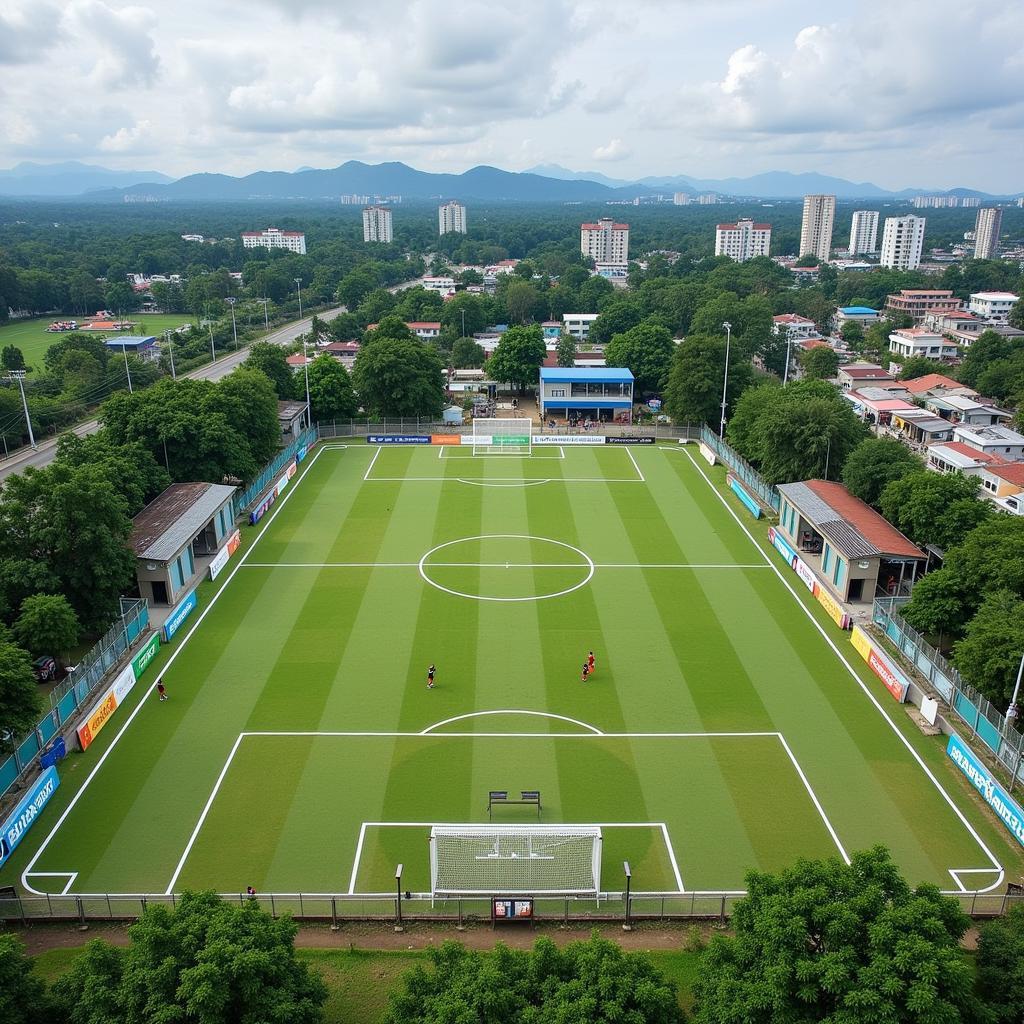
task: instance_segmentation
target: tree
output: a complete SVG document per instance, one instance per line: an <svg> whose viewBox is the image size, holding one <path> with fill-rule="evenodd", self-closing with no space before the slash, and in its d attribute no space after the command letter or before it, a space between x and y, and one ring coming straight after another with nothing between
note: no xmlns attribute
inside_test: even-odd
<svg viewBox="0 0 1024 1024"><path fill-rule="evenodd" d="M546 348L541 328L537 326L511 328L502 335L494 353L484 367L493 380L512 383L521 390L537 384L539 377L539 369L546 355Z"/></svg>
<svg viewBox="0 0 1024 1024"><path fill-rule="evenodd" d="M452 365L456 368L481 368L486 360L486 354L482 346L471 338L467 337L460 337L453 345L451 355Z"/></svg>
<svg viewBox="0 0 1024 1024"><path fill-rule="evenodd" d="M13 345L8 345L3 347L2 352L0 352L0 364L4 370L25 370L26 366L23 354L20 348Z"/></svg>
<svg viewBox="0 0 1024 1024"><path fill-rule="evenodd" d="M983 925L980 932L976 958L979 993L993 1013L996 1024L1019 1024L1024 1003L1024 904L1018 903L1004 916Z"/></svg>
<svg viewBox="0 0 1024 1024"><path fill-rule="evenodd" d="M221 900L213 893L185 893L181 896L173 910L162 906L150 907L128 931L130 944L123 952L99 940L90 943L85 954L53 985L52 996L71 1024L113 1024L123 1022L201 1021L205 1024L316 1024L328 991L318 975L294 955L295 924L286 917L275 920L260 910L254 899L236 907Z"/></svg>
<svg viewBox="0 0 1024 1024"><path fill-rule="evenodd" d="M837 352L829 346L816 346L800 354L799 361L805 377L814 380L830 380L836 377L839 366L839 357Z"/></svg>
<svg viewBox="0 0 1024 1024"><path fill-rule="evenodd" d="M310 402L314 422L324 420L349 419L356 415L358 405L348 372L342 364L329 355L320 355L308 366Z"/></svg>
<svg viewBox="0 0 1024 1024"><path fill-rule="evenodd" d="M646 321L612 338L605 350L605 359L608 366L628 368L634 374L637 395L661 392L667 383L673 355L676 346L668 329L652 321Z"/></svg>
<svg viewBox="0 0 1024 1024"><path fill-rule="evenodd" d="M628 297L617 298L608 302L603 308L599 317L592 323L588 336L592 344L607 344L617 335L623 334L640 323L643 318L643 312L640 302Z"/></svg>
<svg viewBox="0 0 1024 1024"><path fill-rule="evenodd" d="M577 348L576 338L567 330L563 328L560 333L556 348L556 353L558 366L564 368L573 367L575 363Z"/></svg>
<svg viewBox="0 0 1024 1024"><path fill-rule="evenodd" d="M34 972L32 960L25 955L25 945L13 934L0 934L0 1019L7 1024L49 1024L54 1020L53 1009L43 983Z"/></svg>
<svg viewBox="0 0 1024 1024"><path fill-rule="evenodd" d="M730 445L748 460L754 462L760 461L761 455L756 427L761 416L768 407L780 400L783 388L777 377L767 377L761 382L745 391L737 402L728 423L726 435Z"/></svg>
<svg viewBox="0 0 1024 1024"><path fill-rule="evenodd" d="M877 506L882 493L888 484L922 468L921 461L901 442L892 438L867 438L855 447L844 464L842 475L843 483L852 494L871 505Z"/></svg>
<svg viewBox="0 0 1024 1024"><path fill-rule="evenodd" d="M5 640L0 640L0 750L10 751L16 742L37 725L42 709L42 702L37 689L37 684L28 655L22 648ZM9 733L12 737L9 741L2 738Z"/></svg>
<svg viewBox="0 0 1024 1024"><path fill-rule="evenodd" d="M966 628L963 639L956 643L953 654L953 663L964 679L995 704L1005 709L1011 698L1024 646L1024 600L1008 590L998 590L986 597Z"/></svg>
<svg viewBox="0 0 1024 1024"><path fill-rule="evenodd" d="M677 424L690 421L701 422L717 425L720 419L726 343L724 338L706 335L692 334L675 348L665 391L665 408ZM748 358L734 348L730 352L728 379L727 411L753 380L753 371Z"/></svg>
<svg viewBox="0 0 1024 1024"><path fill-rule="evenodd" d="M510 281L503 293L504 302L511 321L517 324L524 324L533 318L538 305L540 294L532 282L516 279Z"/></svg>
<svg viewBox="0 0 1024 1024"><path fill-rule="evenodd" d="M842 323L840 330L840 334L844 342L855 351L864 339L864 330L863 326L859 321L853 320L848 320Z"/></svg>
<svg viewBox="0 0 1024 1024"><path fill-rule="evenodd" d="M971 387L977 387L979 379L991 363L1009 358L1013 352L1014 346L1010 340L994 331L988 330L981 333L968 347L958 370L958 380Z"/></svg>
<svg viewBox="0 0 1024 1024"><path fill-rule="evenodd" d="M933 360L920 356L905 358L901 363L898 379L903 380L911 380L945 369Z"/></svg>
<svg viewBox="0 0 1024 1024"><path fill-rule="evenodd" d="M363 408L372 415L387 417L439 417L444 404L444 392L441 363L435 351L415 338L401 339L385 337L363 346L356 358L353 370L353 382Z"/></svg>
<svg viewBox="0 0 1024 1024"><path fill-rule="evenodd" d="M392 994L385 1020L390 1024L431 1024L442 1021L455 1022L487 1021L491 1024L515 1024L525 1021L548 1024L633 1022L647 1024L674 1024L683 1020L674 985L659 975L646 953L625 953L617 944L594 935L588 942L573 942L560 949L547 937L538 938L531 951L510 949L499 943L492 953L484 954L450 941L428 951L430 967L417 966L404 975L400 989Z"/></svg>
<svg viewBox="0 0 1024 1024"><path fill-rule="evenodd" d="M76 614L64 596L53 594L36 594L25 599L21 606L20 614L13 627L14 634L21 646L35 656L48 655L65 656L76 646L81 634L81 628Z"/></svg>
<svg viewBox="0 0 1024 1024"><path fill-rule="evenodd" d="M918 545L932 544L942 549L948 549L961 542L967 534L991 514L991 506L978 497L980 481L975 477L966 477L959 473L939 474L922 468L889 483L882 492L878 504L883 516Z"/></svg>
<svg viewBox="0 0 1024 1024"><path fill-rule="evenodd" d="M957 1022L976 1019L972 972L958 943L970 924L954 898L943 896L933 884L910 889L883 847L854 854L849 866L835 857L820 861L803 860L778 875L752 871L745 882L748 895L738 903L732 920L735 937L715 937L706 950L694 988L696 1006L693 1018L697 1024L757 1024L784 1021L794 1024L828 1021L849 1024Z"/></svg>
<svg viewBox="0 0 1024 1024"><path fill-rule="evenodd" d="M286 400L293 397L296 392L294 373L287 362L287 356L283 348L268 342L256 342L250 347L248 357L242 365L246 368L256 370L262 373L270 380L279 400Z"/></svg>

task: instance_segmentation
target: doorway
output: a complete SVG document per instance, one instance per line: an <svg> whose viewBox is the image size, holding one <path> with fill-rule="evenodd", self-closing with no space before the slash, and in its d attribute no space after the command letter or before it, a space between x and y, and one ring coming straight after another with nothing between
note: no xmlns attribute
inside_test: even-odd
<svg viewBox="0 0 1024 1024"><path fill-rule="evenodd" d="M168 601L167 586L165 581L161 580L151 582L154 604L163 605L168 605Z"/></svg>
<svg viewBox="0 0 1024 1024"><path fill-rule="evenodd" d="M860 601L862 598L864 578L850 579L847 601L852 602Z"/></svg>

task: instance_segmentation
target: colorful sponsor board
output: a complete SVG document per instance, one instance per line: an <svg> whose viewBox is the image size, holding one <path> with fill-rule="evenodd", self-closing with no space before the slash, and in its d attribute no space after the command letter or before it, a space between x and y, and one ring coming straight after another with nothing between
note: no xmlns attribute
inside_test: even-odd
<svg viewBox="0 0 1024 1024"><path fill-rule="evenodd" d="M85 720L77 727L76 732L81 750L85 751L106 724L137 682L133 664L129 663L115 678L111 685L86 715Z"/></svg>
<svg viewBox="0 0 1024 1024"><path fill-rule="evenodd" d="M795 557L792 564L795 572L805 585L809 591L813 594L817 585L817 581L810 567L799 557Z"/></svg>
<svg viewBox="0 0 1024 1024"><path fill-rule="evenodd" d="M655 444L656 438L652 436L628 437L612 436L608 436L604 439L606 444L615 445L651 445Z"/></svg>
<svg viewBox="0 0 1024 1024"><path fill-rule="evenodd" d="M229 539L226 546L229 556L234 554L240 546L241 540L241 535L240 530L236 529Z"/></svg>
<svg viewBox="0 0 1024 1024"><path fill-rule="evenodd" d="M396 444L431 444L431 435L367 435L367 444L395 445Z"/></svg>
<svg viewBox="0 0 1024 1024"><path fill-rule="evenodd" d="M304 445L297 450L296 455L296 462L302 462L306 457L308 450L308 446Z"/></svg>
<svg viewBox="0 0 1024 1024"><path fill-rule="evenodd" d="M494 435L476 434L471 437L471 442L474 446L509 447L526 447L530 445L531 439L530 435Z"/></svg>
<svg viewBox="0 0 1024 1024"><path fill-rule="evenodd" d="M39 814L59 787L59 778L56 767L51 765L38 778L33 785L0 827L0 867L7 860L32 826Z"/></svg>
<svg viewBox="0 0 1024 1024"><path fill-rule="evenodd" d="M279 479L271 490L250 513L250 524L255 525L271 507L280 493L284 490L292 476L297 472L297 463L293 461L289 465L284 475Z"/></svg>
<svg viewBox="0 0 1024 1024"><path fill-rule="evenodd" d="M196 591L193 590L178 604L165 622L163 628L163 641L168 643L197 605Z"/></svg>
<svg viewBox="0 0 1024 1024"><path fill-rule="evenodd" d="M849 629L852 625L852 620L842 607L817 581L813 592L815 597L835 623L843 629Z"/></svg>
<svg viewBox="0 0 1024 1024"><path fill-rule="evenodd" d="M824 588L807 565L802 561L794 550L773 526L768 531L769 540L799 576L807 587L837 625L846 630L852 626L852 620L842 607Z"/></svg>
<svg viewBox="0 0 1024 1024"><path fill-rule="evenodd" d="M956 734L951 734L947 746L947 754L957 765L986 803L996 814L1021 845L1024 846L1024 810L1004 789L984 764Z"/></svg>
<svg viewBox="0 0 1024 1024"><path fill-rule="evenodd" d="M226 565L231 556L238 548L240 544L240 531L236 530L229 538L226 544L211 561L208 568L210 581L214 581Z"/></svg>
<svg viewBox="0 0 1024 1024"><path fill-rule="evenodd" d="M540 434L534 436L532 440L534 445L588 446L593 445L602 445L607 441L603 435L590 434L576 435L552 435Z"/></svg>
<svg viewBox="0 0 1024 1024"><path fill-rule="evenodd" d="M430 440L431 445L460 445L462 442L462 436L458 434L432 434Z"/></svg>
<svg viewBox="0 0 1024 1024"><path fill-rule="evenodd" d="M728 473L727 478L730 487L744 506L748 509L755 518L760 518L762 514L762 510L755 500L746 490L737 478L732 473Z"/></svg>
<svg viewBox="0 0 1024 1024"><path fill-rule="evenodd" d="M864 629L859 625L854 627L851 639L853 646L867 663L870 669L878 676L894 698L900 703L905 702L910 683L909 680L884 651L877 647Z"/></svg>
<svg viewBox="0 0 1024 1024"><path fill-rule="evenodd" d="M768 532L768 539L791 566L798 557L796 553L775 528L771 527Z"/></svg>
<svg viewBox="0 0 1024 1024"><path fill-rule="evenodd" d="M159 634L153 633L136 655L132 658L131 665L137 680L141 676L152 661L156 656L160 647L160 641Z"/></svg>
<svg viewBox="0 0 1024 1024"><path fill-rule="evenodd" d="M701 441L698 446L699 451L702 457L707 461L709 465L714 466L717 464L717 457L715 453L708 445Z"/></svg>

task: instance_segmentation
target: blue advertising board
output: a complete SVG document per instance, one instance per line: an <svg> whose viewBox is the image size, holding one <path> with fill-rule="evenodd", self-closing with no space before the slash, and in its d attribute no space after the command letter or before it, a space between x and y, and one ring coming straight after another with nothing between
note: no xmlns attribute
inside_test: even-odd
<svg viewBox="0 0 1024 1024"><path fill-rule="evenodd" d="M730 486L741 502L752 514L756 518L760 518L762 513L760 507L753 498L742 485L736 477L730 475Z"/></svg>
<svg viewBox="0 0 1024 1024"><path fill-rule="evenodd" d="M40 812L56 791L59 785L59 779L56 767L50 765L38 778L35 783L0 827L0 866L6 861L34 823Z"/></svg>
<svg viewBox="0 0 1024 1024"><path fill-rule="evenodd" d="M797 557L797 554L773 526L768 532L769 540L782 555L791 566Z"/></svg>
<svg viewBox="0 0 1024 1024"><path fill-rule="evenodd" d="M196 591L193 590L177 605L164 623L162 634L164 642L170 641L185 620L197 605Z"/></svg>
<svg viewBox="0 0 1024 1024"><path fill-rule="evenodd" d="M956 734L951 734L947 748L947 754L957 765L981 796L984 801L995 813L1020 844L1024 847L1024 811L1004 789L984 764Z"/></svg>
<svg viewBox="0 0 1024 1024"><path fill-rule="evenodd" d="M367 443L372 444L431 444L431 435L404 435L397 434L393 435L367 435Z"/></svg>

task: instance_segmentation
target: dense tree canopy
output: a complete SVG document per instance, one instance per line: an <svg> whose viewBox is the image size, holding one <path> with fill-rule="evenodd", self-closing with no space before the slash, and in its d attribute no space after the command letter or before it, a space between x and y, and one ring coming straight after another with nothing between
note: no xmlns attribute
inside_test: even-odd
<svg viewBox="0 0 1024 1024"><path fill-rule="evenodd" d="M663 391L667 383L672 359L676 346L668 329L653 321L646 321L618 334L614 335L605 350L606 365L613 367L626 367L633 373L635 380L634 390L637 398L645 394L658 394Z"/></svg>
<svg viewBox="0 0 1024 1024"><path fill-rule="evenodd" d="M348 372L342 364L329 355L320 355L312 361L308 368L310 402L313 422L353 418L358 410L358 404Z"/></svg>
<svg viewBox="0 0 1024 1024"><path fill-rule="evenodd" d="M830 380L835 378L839 368L839 355L832 347L816 346L802 353L799 358L800 366L806 378L817 380Z"/></svg>
<svg viewBox="0 0 1024 1024"><path fill-rule="evenodd" d="M1024 1006L1024 904L1016 903L1005 916L985 924L981 929L977 949L978 988L981 996L993 1012L994 1024L1019 1024Z"/></svg>
<svg viewBox="0 0 1024 1024"><path fill-rule="evenodd" d="M68 654L76 645L81 634L81 628L77 616L65 597L59 594L35 594L23 600L18 618L14 623L13 632L20 645L33 656L50 655L59 658Z"/></svg>
<svg viewBox="0 0 1024 1024"><path fill-rule="evenodd" d="M243 364L245 368L258 371L269 379L279 400L285 400L295 397L297 390L295 374L287 362L287 353L282 347L266 342L257 342L250 347L248 356Z"/></svg>
<svg viewBox="0 0 1024 1024"><path fill-rule="evenodd" d="M885 488L888 484L922 468L922 463L905 444L893 438L871 437L861 441L848 457L843 467L842 480L847 489L858 498L876 507Z"/></svg>
<svg viewBox="0 0 1024 1024"><path fill-rule="evenodd" d="M364 345L357 356L353 371L353 381L360 401L367 414L383 417L439 417L444 403L442 365L435 350L414 338L406 339L383 337Z"/></svg>
<svg viewBox="0 0 1024 1024"><path fill-rule="evenodd" d="M990 505L979 498L979 478L953 474L942 474L926 470L922 467L889 483L882 492L878 504L883 515L918 545L932 544L942 549L947 549L961 542L971 530L992 514Z"/></svg>
<svg viewBox="0 0 1024 1024"><path fill-rule="evenodd" d="M9 752L22 737L37 725L42 709L42 701L37 689L37 683L26 651L0 636L0 752Z"/></svg>
<svg viewBox="0 0 1024 1024"><path fill-rule="evenodd" d="M0 1019L7 1024L54 1024L53 1011L43 983L34 972L32 960L25 954L25 945L14 934L0 934Z"/></svg>
<svg viewBox="0 0 1024 1024"><path fill-rule="evenodd" d="M537 385L539 378L539 370L547 351L540 326L528 327L513 327L503 334L494 353L487 362L486 369L491 379L500 382L508 382L521 389Z"/></svg>
<svg viewBox="0 0 1024 1024"><path fill-rule="evenodd" d="M692 334L675 348L665 391L665 408L677 424L688 422L705 422L717 427L720 421L726 350L725 339L712 335ZM753 370L748 358L737 347L730 350L726 411L727 415L739 396L746 390L753 378Z"/></svg>
<svg viewBox="0 0 1024 1024"><path fill-rule="evenodd" d="M1011 697L1021 659L1024 654L1024 600L1009 590L996 590L986 597L966 627L963 638L954 646L953 663L963 678L1001 708L1006 709Z"/></svg>

